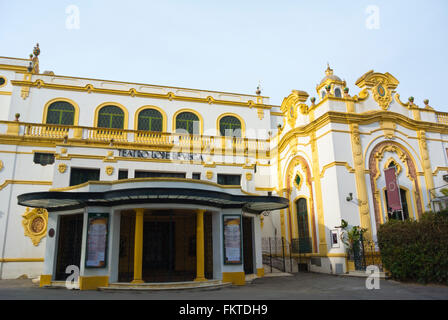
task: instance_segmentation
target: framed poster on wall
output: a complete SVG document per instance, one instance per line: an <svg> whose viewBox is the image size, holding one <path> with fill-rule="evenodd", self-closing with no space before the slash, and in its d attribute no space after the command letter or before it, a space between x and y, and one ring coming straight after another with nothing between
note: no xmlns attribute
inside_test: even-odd
<svg viewBox="0 0 448 320"><path fill-rule="evenodd" d="M241 215L223 215L223 235L224 239L223 243L224 249L224 264L242 264L242 251L241 228Z"/></svg>
<svg viewBox="0 0 448 320"><path fill-rule="evenodd" d="M338 229L335 229L330 231L331 247L334 248L338 248L340 247L339 238L339 233Z"/></svg>
<svg viewBox="0 0 448 320"><path fill-rule="evenodd" d="M85 265L88 268L101 268L106 267L108 234L109 213L88 213L87 236L87 242Z"/></svg>

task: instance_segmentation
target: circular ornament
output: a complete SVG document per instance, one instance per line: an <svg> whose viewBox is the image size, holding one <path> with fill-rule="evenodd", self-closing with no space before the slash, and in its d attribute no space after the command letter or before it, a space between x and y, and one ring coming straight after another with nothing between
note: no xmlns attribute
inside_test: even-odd
<svg viewBox="0 0 448 320"><path fill-rule="evenodd" d="M22 221L22 225L24 228L24 235L30 238L34 246L38 246L42 238L44 238L47 230L48 214L47 210L40 208L35 208L31 210L27 208L25 213L22 216L23 220Z"/></svg>
<svg viewBox="0 0 448 320"><path fill-rule="evenodd" d="M30 225L30 230L34 233L39 233L44 229L45 225L45 221L40 217L35 217L32 221Z"/></svg>

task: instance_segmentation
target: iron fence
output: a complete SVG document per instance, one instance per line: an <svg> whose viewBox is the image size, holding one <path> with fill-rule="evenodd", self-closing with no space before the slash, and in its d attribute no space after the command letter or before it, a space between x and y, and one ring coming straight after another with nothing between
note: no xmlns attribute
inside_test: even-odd
<svg viewBox="0 0 448 320"><path fill-rule="evenodd" d="M311 238L305 238L291 239L291 243L282 237L267 237L262 239L262 248L263 264L268 266L271 272L292 272L290 273L307 270L304 266L305 262L301 256L303 253L312 253Z"/></svg>
<svg viewBox="0 0 448 320"><path fill-rule="evenodd" d="M361 235L360 241L356 243L353 247L349 252L348 259L354 262L355 270L362 271L366 270L367 266L371 265L375 265L383 272L383 268L380 253L378 249L377 243L371 240L365 240Z"/></svg>

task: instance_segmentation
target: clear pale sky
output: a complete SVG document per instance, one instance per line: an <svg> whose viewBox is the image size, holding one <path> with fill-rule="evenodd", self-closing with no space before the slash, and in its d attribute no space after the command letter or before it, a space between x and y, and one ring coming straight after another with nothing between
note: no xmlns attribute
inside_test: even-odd
<svg viewBox="0 0 448 320"><path fill-rule="evenodd" d="M448 103L446 99L448 66L447 62L448 0L414 1L380 0L298 1L221 1L155 1L69 0L48 1L0 0L0 56L27 58L38 41L41 48L40 63L41 71L51 70L60 75L74 76L253 94L260 80L263 94L271 97L271 103L279 105L292 89L305 90L312 96L316 96L315 86L323 79L327 61L339 77L346 80L351 94L357 94L360 90L354 84L358 78L371 69L380 72L389 72L401 82L397 89L402 101L413 95L417 104L422 106L425 98L430 99L430 105L438 110L448 112ZM71 5L79 7L79 29L68 29L66 8ZM375 21L371 11L366 11L369 6L376 6L380 19Z"/></svg>

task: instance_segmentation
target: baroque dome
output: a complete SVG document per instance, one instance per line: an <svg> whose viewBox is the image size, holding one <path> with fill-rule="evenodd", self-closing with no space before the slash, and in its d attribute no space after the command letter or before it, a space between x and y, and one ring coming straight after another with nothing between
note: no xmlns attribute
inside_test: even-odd
<svg viewBox="0 0 448 320"><path fill-rule="evenodd" d="M342 81L339 77L333 74L333 68L332 70L328 64L325 72L326 76L321 80L320 84L324 83L328 79L336 81Z"/></svg>

